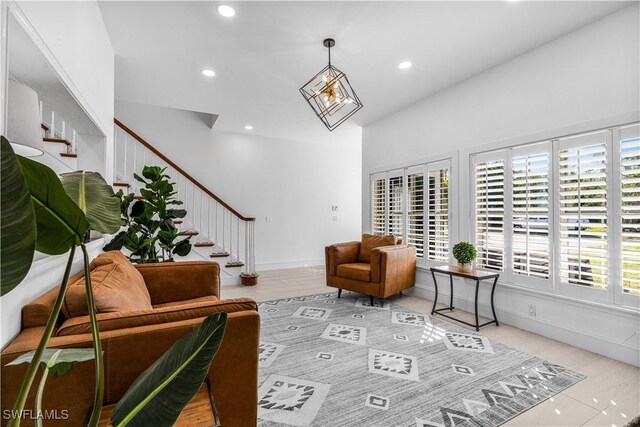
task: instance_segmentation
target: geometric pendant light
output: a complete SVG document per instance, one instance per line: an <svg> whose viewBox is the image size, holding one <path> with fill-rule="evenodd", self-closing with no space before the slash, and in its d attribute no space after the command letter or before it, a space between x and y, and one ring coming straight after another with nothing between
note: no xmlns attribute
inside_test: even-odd
<svg viewBox="0 0 640 427"><path fill-rule="evenodd" d="M345 74L331 64L331 48L335 46L335 39L328 38L323 41L323 45L328 49L328 65L317 74L300 89L300 92L320 119L330 131L332 131L363 107L363 105L350 84Z"/></svg>

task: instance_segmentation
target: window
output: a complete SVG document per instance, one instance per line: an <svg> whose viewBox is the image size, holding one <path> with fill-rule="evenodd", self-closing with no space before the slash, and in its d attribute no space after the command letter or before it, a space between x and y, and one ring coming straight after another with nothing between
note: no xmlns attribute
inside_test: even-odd
<svg viewBox="0 0 640 427"><path fill-rule="evenodd" d="M428 259L446 262L449 260L449 167L436 166L438 167L428 171L428 187L428 237L427 241L428 249Z"/></svg>
<svg viewBox="0 0 640 427"><path fill-rule="evenodd" d="M393 235L401 239L403 238L404 228L404 201L403 186L404 176L396 176L389 178L389 210L388 225L389 223L388 233Z"/></svg>
<svg viewBox="0 0 640 427"><path fill-rule="evenodd" d="M393 234L416 248L417 257L438 262L449 262L449 234L450 178L451 160L444 160L371 175L370 203L371 233L376 234Z"/></svg>
<svg viewBox="0 0 640 427"><path fill-rule="evenodd" d="M512 153L512 168L511 172L512 194L512 268L514 274L533 277L548 278L550 273L549 208L549 161L548 142L539 146L534 146L532 151L515 149Z"/></svg>
<svg viewBox="0 0 640 427"><path fill-rule="evenodd" d="M607 176L607 148L605 131L559 140L559 190L560 278L561 282L606 290L609 281L608 250Z"/></svg>
<svg viewBox="0 0 640 427"><path fill-rule="evenodd" d="M591 131L546 141L520 145L472 155L470 179L473 208L472 234L478 252L477 265L482 268L500 271L502 280L519 285L540 287L581 298L626 305L637 305L640 294L640 125L636 124Z"/></svg>
<svg viewBox="0 0 640 427"><path fill-rule="evenodd" d="M492 161L480 162L475 164L475 243L477 251L477 265L484 268L502 271L504 267L505 244L504 227L505 213L504 174L505 164L503 159Z"/></svg>
<svg viewBox="0 0 640 427"><path fill-rule="evenodd" d="M407 244L412 245L416 247L417 257L423 257L424 251L424 172L416 171L407 175L408 188L407 201Z"/></svg>
<svg viewBox="0 0 640 427"><path fill-rule="evenodd" d="M621 272L623 293L640 296L640 126L635 125L621 129L619 146L620 164L620 189L621 225L620 229L621 235Z"/></svg>
<svg viewBox="0 0 640 427"><path fill-rule="evenodd" d="M374 178L371 183L371 230L372 234L383 235L386 233L386 178L382 177Z"/></svg>

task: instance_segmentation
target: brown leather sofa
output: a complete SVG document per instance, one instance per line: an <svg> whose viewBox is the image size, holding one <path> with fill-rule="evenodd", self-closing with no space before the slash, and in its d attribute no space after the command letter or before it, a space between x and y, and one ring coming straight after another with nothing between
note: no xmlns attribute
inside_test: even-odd
<svg viewBox="0 0 640 427"><path fill-rule="evenodd" d="M364 234L361 242L356 241L334 244L325 248L326 275L327 285L339 289L338 298L343 289L358 292L370 296L371 305L373 305L373 297L386 298L414 286L415 282L416 260L416 251L414 247L400 244L394 236L379 236Z"/></svg>
<svg viewBox="0 0 640 427"><path fill-rule="evenodd" d="M102 313L98 310L105 371L105 404L115 403L121 398L135 379L181 337L196 328L206 316L218 312L228 312L228 323L221 347L211 366L207 379L210 393L214 399L222 425L226 427L240 427L255 426L257 417L258 357L260 331L260 319L255 301L247 298L220 300L219 264L211 262L175 262L171 263L136 265L134 269L142 275L150 297L151 309ZM94 363L90 361L80 363L64 376L49 378L44 392L43 409L56 411L58 420L47 420L43 423L48 426L84 426L93 403L94 385ZM20 355L36 348L58 291L57 287L25 306L22 312L22 331L1 353L1 374L2 414L11 409L27 365L5 366ZM59 322L49 343L48 348L92 347L92 340L88 316L67 318L61 313ZM25 409L33 408L33 400L40 374L37 376ZM71 279L70 284L83 277L80 273ZM21 425L33 425L33 420L25 419ZM71 284L67 296L77 290ZM7 422L6 416L1 416L3 427ZM69 306L62 311L68 312Z"/></svg>

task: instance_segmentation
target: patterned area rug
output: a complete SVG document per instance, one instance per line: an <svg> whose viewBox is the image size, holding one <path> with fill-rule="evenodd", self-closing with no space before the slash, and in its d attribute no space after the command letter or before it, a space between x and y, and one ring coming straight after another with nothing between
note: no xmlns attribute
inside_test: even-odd
<svg viewBox="0 0 640 427"><path fill-rule="evenodd" d="M262 340L260 348L259 426L410 426L414 427L497 426L527 410L583 379L583 375L512 348L499 344L435 317L415 313L397 304L377 300L371 308L368 297L344 291L340 300L335 292L259 303L262 320Z"/></svg>

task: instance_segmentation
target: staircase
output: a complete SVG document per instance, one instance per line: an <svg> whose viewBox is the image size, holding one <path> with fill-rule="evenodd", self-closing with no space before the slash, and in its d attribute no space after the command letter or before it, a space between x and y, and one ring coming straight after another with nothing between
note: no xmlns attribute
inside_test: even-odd
<svg viewBox="0 0 640 427"><path fill-rule="evenodd" d="M67 122L61 115L57 113L49 106L40 100L40 112L42 119L41 125L43 136L45 161L42 161L59 174L71 171L77 170L77 148L76 144L77 134L76 130L68 126Z"/></svg>
<svg viewBox="0 0 640 427"><path fill-rule="evenodd" d="M255 218L243 216L150 144L118 120L114 119L115 124L114 133L115 144L114 161L115 181L113 185L115 190L121 189L125 192L132 192L136 194L143 185L134 179L133 174L141 172L144 165L166 167L166 173L175 184L176 198L184 203L183 207L187 212L187 217L173 221L182 236L191 236L192 252L182 259L188 260L203 259L220 263L222 284L233 284L256 285L258 276L255 271L254 236Z"/></svg>
<svg viewBox="0 0 640 427"><path fill-rule="evenodd" d="M254 235L255 219L243 216L150 144L118 120L114 118L114 166L115 176L112 185L115 192L121 189L126 193L134 192L140 200L139 189L143 185L134 179L133 173L141 174L144 165L166 167L166 173L175 184L176 198L184 203L183 207L187 212L187 217L173 221L182 236L191 236L192 252L185 257L178 257L184 260L204 260L217 262L221 268L221 284L233 284L256 285L258 276L255 271ZM63 117L41 101L40 107L45 155L39 161L49 166L58 174L78 170L77 131L71 128Z"/></svg>

